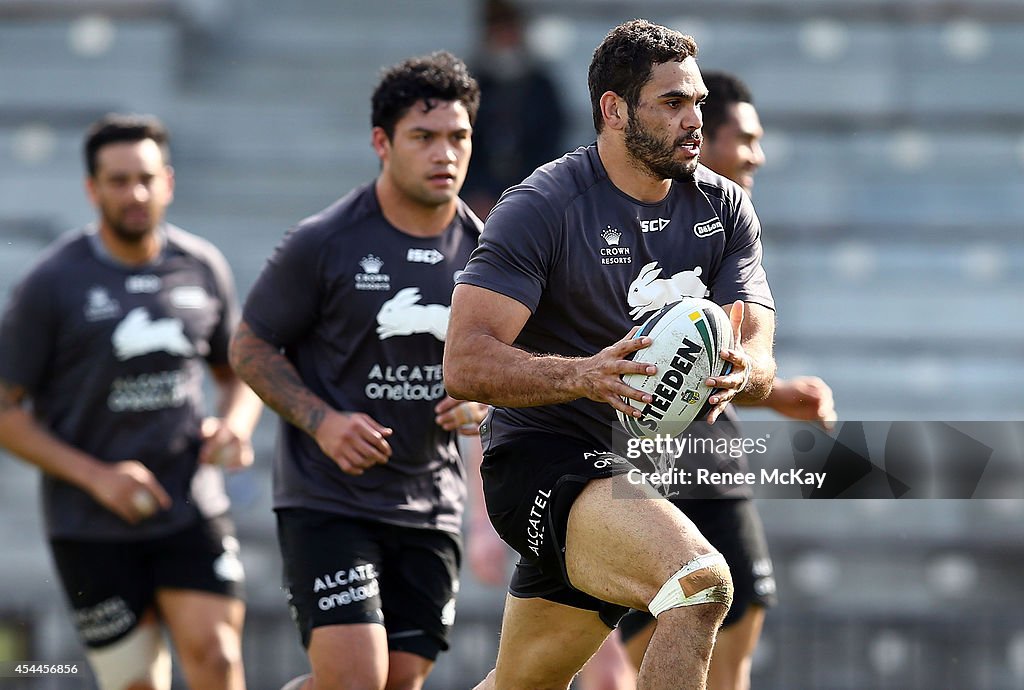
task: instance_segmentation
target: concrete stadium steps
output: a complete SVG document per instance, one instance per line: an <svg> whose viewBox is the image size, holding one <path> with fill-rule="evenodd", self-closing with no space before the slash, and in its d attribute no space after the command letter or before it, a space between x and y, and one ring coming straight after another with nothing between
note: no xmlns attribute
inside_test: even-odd
<svg viewBox="0 0 1024 690"><path fill-rule="evenodd" d="M244 29L230 45L231 51L241 58L271 58L291 67L329 66L350 71L370 65L391 54L397 60L424 51L446 48L463 50L470 45L475 33L473 18L465 5L418 1L403 5L382 2L380 9L390 15L385 19L353 12L348 8L339 13L324 12L306 13L295 10L293 4L289 4L286 15L260 14L243 19ZM417 21L417 14L422 12L435 17L438 4L446 7L445 22L432 26L428 33L419 29L424 25ZM392 20L399 14L404 21L400 26ZM328 3L333 8L343 7L343 3Z"/></svg>
<svg viewBox="0 0 1024 690"><path fill-rule="evenodd" d="M756 179L754 200L758 208L771 201L761 192L762 180L781 177L797 186L804 181L800 176L856 177L863 183L882 187L892 184L923 183L922 175L927 172L927 183L968 185L982 183L998 186L999 182L1024 183L1024 113L1016 121L997 128L990 122L978 122L953 116L943 122L884 121L872 120L859 125L855 119L839 121L802 116L797 125L790 124L794 117L790 111L764 117L766 163Z"/></svg>
<svg viewBox="0 0 1024 690"><path fill-rule="evenodd" d="M342 12L335 3L307 2L300 7L289 5L286 14L277 3L250 2L243 6L232 37L191 63L188 84L172 109L182 149L175 152L181 170L175 211L189 218L241 216L258 219L258 236L273 236L273 245L290 224L321 209L353 186L373 178L378 165L369 143L369 96L380 67L410 55L446 47L464 55L469 37L469 3L444 4L445 21L429 32L420 31L416 23L381 22L372 7L356 13L347 5ZM438 17L441 3L417 2L401 8L404 17Z"/></svg>
<svg viewBox="0 0 1024 690"><path fill-rule="evenodd" d="M913 26L874 22L847 22L824 29L830 34L836 28L842 32L823 45L829 49L815 60L812 48L814 24L753 23L744 25L710 21L706 23L707 39L695 36L701 43L700 63L704 66L738 71L750 85L761 109L769 111L799 103L803 113L826 115L836 112L861 115L890 111L924 115L937 110L959 114L1019 113L1023 95L1005 85L1019 80L1024 49L1019 41L1020 25L977 24L984 32L975 54L957 55L951 26L943 22ZM950 98L950 84L956 84L956 97Z"/></svg>
<svg viewBox="0 0 1024 690"><path fill-rule="evenodd" d="M163 19L113 21L108 50L94 55L77 53L71 47L75 28L72 20L47 20L3 23L0 27L0 83L4 109L20 106L63 108L79 106L140 111L160 111L165 108L177 80L178 28L174 22Z"/></svg>
<svg viewBox="0 0 1024 690"><path fill-rule="evenodd" d="M337 155L332 163L302 166L300 161L288 166L265 166L258 161L244 158L234 165L196 165L190 170L179 174L176 207L192 216L207 214L217 216L235 213L243 217L268 216L277 219L287 219L289 225L320 210L350 189L352 184L372 179L376 172L375 167L370 167L368 160L346 165L345 155Z"/></svg>
<svg viewBox="0 0 1024 690"><path fill-rule="evenodd" d="M888 611L850 616L843 612L836 614L825 608L813 614L799 615L782 608L768 615L753 665L752 687L787 688L826 688L830 690L931 690L935 688L970 688L978 690L1016 690L1024 680L1019 664L1019 637L1006 638L1005 631L1018 627L1014 617L1019 611L1002 614L973 611L950 611L944 606L927 615L900 616Z"/></svg>
<svg viewBox="0 0 1024 690"><path fill-rule="evenodd" d="M326 161L336 160L348 150L358 148L369 149L368 126L359 137L356 121L348 114L304 103L275 99L270 92L262 98L241 98L228 93L207 94L189 89L179 96L170 112L176 124L185 131L174 136L174 152L190 161L224 165L247 157L262 164L293 168L304 161L314 167Z"/></svg>
<svg viewBox="0 0 1024 690"><path fill-rule="evenodd" d="M1019 564L1024 552L1020 502L968 500L846 501L760 500L758 506L765 523L775 564L780 606L769 614L754 664L754 686L816 688L932 688L941 687L1005 689L1020 687L1020 669L1014 666L1012 632L1024 611L1019 596Z"/></svg>
<svg viewBox="0 0 1024 690"><path fill-rule="evenodd" d="M966 177L961 183L937 181L925 183L919 180L883 183L868 179L808 169L789 176L770 176L766 173L758 178L756 206L766 225L825 223L838 217L847 222L865 225L919 224L927 222L956 223L965 226L976 224L999 224L1012 234L1022 227L1014 221L1024 210L1024 201L1019 193L1021 182L1015 175L996 183L976 181Z"/></svg>
<svg viewBox="0 0 1024 690"><path fill-rule="evenodd" d="M465 58L472 44L473 26L467 3L416 2L399 7L389 4L378 10L388 15L387 19L377 17L372 6L357 13L345 4L322 3L306 11L297 10L290 2L286 7L256 5L243 12L230 39L189 61L192 87L203 93L229 94L236 97L268 96L285 103L300 102L307 106L318 105L343 115L355 103L364 123L368 121L369 95L381 68L409 56L446 48ZM417 18L422 14L432 31L422 32ZM392 21L395 12L400 12L405 21L398 23ZM436 16L443 16L447 21L436 23Z"/></svg>
<svg viewBox="0 0 1024 690"><path fill-rule="evenodd" d="M925 554L976 546L986 550L987 557L1013 559L1024 547L1024 507L1018 502L995 499L888 500L882 499L820 500L759 499L757 506L773 543L786 544L789 553L813 549L832 549L847 555L859 553L870 542L904 545L910 552Z"/></svg>
<svg viewBox="0 0 1024 690"><path fill-rule="evenodd" d="M894 616L923 617L943 608L967 612L974 608L997 608L1017 592L1015 576L1020 572L1013 565L984 553L978 548L959 550L940 545L928 552L918 551L910 542L873 540L870 545L855 541L847 548L838 549L823 545L797 548L782 539L772 539L771 547L779 593L790 611L823 611L857 620L886 612Z"/></svg>
<svg viewBox="0 0 1024 690"><path fill-rule="evenodd" d="M93 213L86 197L81 175L68 175L65 168L52 176L46 169L26 171L14 177L0 176L0 205L5 213L27 217L34 216L51 222L54 226L68 229L92 219ZM81 163L76 162L77 167L81 168Z"/></svg>
<svg viewBox="0 0 1024 690"><path fill-rule="evenodd" d="M429 26L431 31L444 31L453 24L457 26L473 16L474 4L465 0L448 1L444 0L391 0L387 2L369 3L340 2L336 0L294 0L286 4L271 0L237 0L243 14L256 17L286 19L297 16L316 18L325 21L346 21L366 22L376 27L377 32L393 28L399 16L406 24L418 26Z"/></svg>
<svg viewBox="0 0 1024 690"><path fill-rule="evenodd" d="M997 244L981 247L947 245L923 251L873 244L837 245L820 242L812 247L768 246L766 265L776 301L779 366L791 374L810 364L816 370L828 364L853 384L863 385L864 370L855 363L859 360L870 366L873 381L886 362L895 371L901 366L927 374L928 386L938 385L939 373L952 366L965 366L986 381L997 382L999 377L1016 376L1012 362L1020 356L1024 341L1024 325L1014 315L1020 313L1023 286L1018 266L1024 265L1024 246L1014 244L1002 251ZM1000 395L1000 387L982 392L978 394ZM861 396L873 404L878 396Z"/></svg>
<svg viewBox="0 0 1024 690"><path fill-rule="evenodd" d="M849 244L830 238L795 245L789 242L768 244L766 266L777 303L777 360L781 376L816 374L832 386L840 413L846 419L1008 419L1024 417L1024 404L1017 393L1024 384L1024 373L1016 363L1024 352L1024 325L1013 315L1020 314L1024 282L1018 267L1024 264L1024 245L941 243L922 251L921 246L876 240Z"/></svg>
<svg viewBox="0 0 1024 690"><path fill-rule="evenodd" d="M724 69L740 73L753 90L763 120L784 125L785 114L799 113L804 123L815 118L840 118L853 122L874 118L908 118L916 120L960 117L947 126L947 132L971 131L972 118L1006 117L1019 123L1024 103L1024 94L1007 86L1021 81L1024 48L1018 39L1024 22L1024 12L1017 10L1004 20L996 16L971 22L971 14L964 15L960 24L948 22L957 17L925 18L919 23L873 19L838 20L830 17L828 7L808 16L788 12L786 3L758 3L763 7L775 6L776 12L744 17L743 5L749 10L756 3L739 3L738 12L724 12L718 7L689 6L684 12L666 3L634 3L648 17L694 34L700 46L699 63L703 69ZM538 9L546 18L550 36L556 36L562 48L552 50L557 56L556 70L566 89L567 104L578 120L571 141L584 142L594 138L587 124L590 107L585 81L591 52L608 30L609 20L577 5L563 5ZM890 3L886 15L893 16L902 4ZM954 98L949 84L956 84Z"/></svg>
<svg viewBox="0 0 1024 690"><path fill-rule="evenodd" d="M928 348L928 341L933 340L941 347L961 339L974 345L975 357L983 351L988 355L1013 352L1010 343L1022 337L1022 328L1015 315L1020 313L1021 295L1009 287L998 287L982 301L975 295L937 295L926 287L917 289L906 285L909 281L893 281L887 285L893 292L881 303L877 297L866 298L864 303L858 305L839 290L831 290L825 285L812 287L821 293L799 299L799 306L788 306L784 297L776 296L779 315L779 330L789 337L798 337L804 334L815 338L825 337L852 342L874 341L884 345L899 344L911 351ZM838 341L834 348L846 355L850 349Z"/></svg>
<svg viewBox="0 0 1024 690"><path fill-rule="evenodd" d="M794 348L777 347L775 353L780 376L815 375L821 377L834 391L836 409L844 420L996 420L1024 418L1024 405L1019 394L1024 377L1019 368L1020 353L1007 352L981 357L959 357L928 353L927 343L919 348L911 345L880 350L877 345L863 338L844 355L829 355L825 348L816 349L803 344ZM743 410L744 418L757 418L759 411Z"/></svg>

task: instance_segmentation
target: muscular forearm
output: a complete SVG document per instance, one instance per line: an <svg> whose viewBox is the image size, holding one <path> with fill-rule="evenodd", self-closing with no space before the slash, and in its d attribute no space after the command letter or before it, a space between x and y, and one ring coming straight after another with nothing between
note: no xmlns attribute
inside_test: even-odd
<svg viewBox="0 0 1024 690"><path fill-rule="evenodd" d="M224 422L239 438L250 439L261 414L263 405L259 397L239 378L227 366L220 370L215 370L214 374L218 389L217 414Z"/></svg>
<svg viewBox="0 0 1024 690"><path fill-rule="evenodd" d="M491 336L481 334L456 344L449 341L445 356L445 384L453 397L507 407L529 407L567 402L583 396L578 384L578 365L581 359L556 356L538 356L506 344Z"/></svg>
<svg viewBox="0 0 1024 690"><path fill-rule="evenodd" d="M314 435L325 415L330 409L326 402L316 395L304 384L295 368L276 347L255 335L243 321L231 342L230 357L232 368L266 404L288 422L309 434Z"/></svg>
<svg viewBox="0 0 1024 690"><path fill-rule="evenodd" d="M19 406L8 406L0 410L0 444L13 454L38 467L50 475L89 491L90 480L99 470L100 461L58 439L42 426L24 409Z"/></svg>
<svg viewBox="0 0 1024 690"><path fill-rule="evenodd" d="M732 400L736 403L743 405L762 405L770 393L775 379L776 365L774 358L770 353L748 352L751 365L751 375L746 387Z"/></svg>

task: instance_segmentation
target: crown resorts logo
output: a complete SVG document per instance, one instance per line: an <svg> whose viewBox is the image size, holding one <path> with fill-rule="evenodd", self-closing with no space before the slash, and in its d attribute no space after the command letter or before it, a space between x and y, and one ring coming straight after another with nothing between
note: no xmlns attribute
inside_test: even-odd
<svg viewBox="0 0 1024 690"><path fill-rule="evenodd" d="M380 258L372 254L368 254L358 262L363 272L355 274L355 287L357 290L378 291L385 291L390 289L390 275L381 272L384 262Z"/></svg>
<svg viewBox="0 0 1024 690"><path fill-rule="evenodd" d="M113 318L121 315L121 309L118 300L112 299L106 288L99 286L93 286L87 291L84 312L86 320L91 322L106 319Z"/></svg>
<svg viewBox="0 0 1024 690"><path fill-rule="evenodd" d="M359 263L365 273L372 274L379 274L384 262L379 258L372 254L370 254L361 259Z"/></svg>
<svg viewBox="0 0 1024 690"><path fill-rule="evenodd" d="M601 263L605 265L622 264L630 264L632 260L629 246L619 246L622 238L622 232L616 228L609 225L600 232L600 236L604 241L607 246L598 248L601 256Z"/></svg>
<svg viewBox="0 0 1024 690"><path fill-rule="evenodd" d="M608 225L601 233L602 238L604 239L608 246L618 246L622 235L621 231Z"/></svg>

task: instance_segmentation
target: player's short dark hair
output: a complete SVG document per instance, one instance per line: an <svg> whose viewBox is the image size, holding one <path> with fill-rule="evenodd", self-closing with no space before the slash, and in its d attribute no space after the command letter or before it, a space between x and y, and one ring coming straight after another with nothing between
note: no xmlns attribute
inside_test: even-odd
<svg viewBox="0 0 1024 690"><path fill-rule="evenodd" d="M467 110L471 124L475 122L480 100L479 86L463 61L446 51L438 51L426 56L410 58L385 70L372 96L372 126L382 128L390 140L393 136L395 125L418 100L461 102Z"/></svg>
<svg viewBox="0 0 1024 690"><path fill-rule="evenodd" d="M702 132L707 137L713 137L716 130L725 123L729 106L735 103L754 103L752 95L746 84L736 76L730 73L715 71L703 72L703 79L708 91L708 95L702 106L702 117L703 121Z"/></svg>
<svg viewBox="0 0 1024 690"><path fill-rule="evenodd" d="M682 61L689 57L696 57L697 45L692 37L642 19L635 19L613 28L595 51L589 68L588 81L595 128L599 134L603 128L600 100L603 93L611 91L623 97L631 112L638 106L640 90L649 81L654 66L671 61Z"/></svg>
<svg viewBox="0 0 1024 690"><path fill-rule="evenodd" d="M97 154L101 148L112 143L135 142L151 139L159 145L165 163L169 165L170 157L168 145L169 133L164 124L155 116L145 115L110 113L93 123L85 133L84 152L86 168L90 177L95 177L97 170Z"/></svg>

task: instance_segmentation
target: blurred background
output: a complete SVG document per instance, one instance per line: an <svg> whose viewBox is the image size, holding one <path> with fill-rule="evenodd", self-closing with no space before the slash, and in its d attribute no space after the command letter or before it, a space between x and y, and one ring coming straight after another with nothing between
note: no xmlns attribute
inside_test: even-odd
<svg viewBox="0 0 1024 690"><path fill-rule="evenodd" d="M524 145L555 147L554 155L594 140L585 75L592 51L612 26L639 15L694 35L702 68L734 71L750 85L764 126L767 163L757 177L754 200L764 228L765 262L778 305L777 357L781 375L818 374L833 387L841 420L1024 420L1024 5L1018 0L522 0L524 47L548 84L508 88L524 64L487 54L483 46L508 39L484 32L484 3L470 0L0 0L0 295L4 295L43 247L64 231L94 219L82 188L81 138L86 125L107 111L153 112L170 126L178 191L168 219L217 243L232 264L243 296L285 229L376 174L377 162L369 145L369 97L380 68L411 55L446 48L505 81L482 92L494 94L495 109L478 128L477 154L493 162L474 164L466 193L487 207L485 177L538 162L520 160L501 134L528 121ZM1024 497L1010 500L760 502L779 578L780 606L770 612L753 670L754 688L863 690L867 688L1020 689L1024 681ZM34 470L5 455L0 466L0 660L83 661L43 541ZM273 690L307 666L283 601L271 510L269 466L274 420L266 413L257 438L257 469L229 479L251 592L244 650L250 689ZM427 686L433 690L470 688L493 665L504 590L481 586L466 571L452 651L443 656ZM0 679L0 688L92 688L87 678L22 682Z"/></svg>

